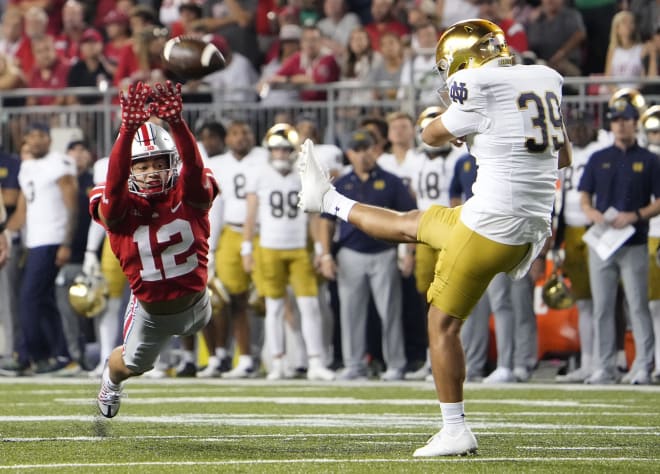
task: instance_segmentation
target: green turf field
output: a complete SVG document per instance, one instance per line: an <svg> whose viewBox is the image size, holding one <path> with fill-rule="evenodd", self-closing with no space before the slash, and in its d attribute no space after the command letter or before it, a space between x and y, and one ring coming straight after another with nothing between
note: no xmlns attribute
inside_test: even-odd
<svg viewBox="0 0 660 474"><path fill-rule="evenodd" d="M422 460L410 456L439 426L439 409L430 383L397 383L370 382L338 384L309 383L302 380L279 383L255 380L241 382L181 380L154 381L134 379L127 384L119 416L109 421L97 416L94 402L98 383L82 379L0 378L0 472L76 473L207 472L292 473L331 472L335 473L522 472L595 472L660 473L660 387L599 387L532 384L492 387L475 384L466 385L467 418L481 446L476 456Z"/></svg>

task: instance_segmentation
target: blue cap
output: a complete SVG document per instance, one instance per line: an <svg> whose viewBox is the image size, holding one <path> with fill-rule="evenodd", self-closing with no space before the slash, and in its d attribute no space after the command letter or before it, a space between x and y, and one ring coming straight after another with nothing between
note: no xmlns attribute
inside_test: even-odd
<svg viewBox="0 0 660 474"><path fill-rule="evenodd" d="M348 141L348 148L352 150L359 150L368 148L374 145L375 141L370 131L366 129L358 129L352 133Z"/></svg>
<svg viewBox="0 0 660 474"><path fill-rule="evenodd" d="M41 122L33 122L27 125L26 134L36 130L36 131L40 131L46 133L46 134L50 134L50 128L47 123Z"/></svg>
<svg viewBox="0 0 660 474"><path fill-rule="evenodd" d="M639 118L639 112L632 104L625 100L614 101L614 104L608 109L607 116L608 120L616 120L621 118L625 119L629 119L636 120Z"/></svg>

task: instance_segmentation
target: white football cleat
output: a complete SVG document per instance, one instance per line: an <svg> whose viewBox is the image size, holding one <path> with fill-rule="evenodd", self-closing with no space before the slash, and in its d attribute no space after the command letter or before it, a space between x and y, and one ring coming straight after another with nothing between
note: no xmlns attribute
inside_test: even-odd
<svg viewBox="0 0 660 474"><path fill-rule="evenodd" d="M511 369L504 367L498 367L488 376L483 379L482 383L487 384L508 383L512 383L517 381Z"/></svg>
<svg viewBox="0 0 660 474"><path fill-rule="evenodd" d="M267 380L281 380L287 378L285 373L284 362L281 357L276 357L271 360L271 364L270 369L267 375Z"/></svg>
<svg viewBox="0 0 660 474"><path fill-rule="evenodd" d="M107 369L103 373L101 387L97 399L97 403L100 413L107 418L112 418L118 413L122 394L122 386L120 385L118 390L112 389L109 384Z"/></svg>
<svg viewBox="0 0 660 474"><path fill-rule="evenodd" d="M302 151L299 156L299 172L301 180L301 190L299 193L299 200L298 207L302 209L306 212L314 212L318 213L323 212L323 197L329 189L334 189L326 173L321 168L313 152L313 142L308 138L302 145Z"/></svg>
<svg viewBox="0 0 660 474"><path fill-rule="evenodd" d="M433 436L432 436L424 447L419 448L414 452L413 457L425 457L446 456L463 455L476 453L478 446L476 438L466 425L463 430L457 435L449 435L447 431L443 429Z"/></svg>

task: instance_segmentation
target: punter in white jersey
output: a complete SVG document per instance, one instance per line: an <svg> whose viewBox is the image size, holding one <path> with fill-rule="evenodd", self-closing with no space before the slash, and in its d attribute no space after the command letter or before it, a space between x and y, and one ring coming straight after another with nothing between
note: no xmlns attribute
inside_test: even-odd
<svg viewBox="0 0 660 474"><path fill-rule="evenodd" d="M463 387L465 364L460 338L461 326L496 274L506 272L515 278L524 277L551 232L551 216L559 168L571 163L570 149L560 111L563 79L556 71L544 66L514 65L502 29L490 21L476 19L458 22L446 30L436 46L437 68L447 84L446 93L451 102L446 112L432 121L422 132L424 142L436 147L448 142L464 141L479 165L473 196L461 207L432 206L425 211L417 210L401 213L356 202L338 193L318 169L310 142L303 144L301 207L310 212L329 212L374 237L388 241L421 242L442 250L427 297L429 302L428 325L432 369L443 420L442 429L414 453L415 457L457 455L477 451L477 441L465 422Z"/></svg>
<svg viewBox="0 0 660 474"><path fill-rule="evenodd" d="M562 185L562 206L560 215L565 255L561 270L571 280L571 291L576 300L578 311L578 323L580 343L580 367L564 376L558 376L556 380L567 382L583 382L592 374L593 348L593 306L590 287L589 274L585 269L588 265L588 249L582 237L591 223L582 210L580 203L580 193L577 189L585 166L592 154L605 146L598 140L598 132L595 127L595 117L589 113L576 110L567 113L567 130L573 146L573 161L571 166L565 168L561 177ZM613 326L612 332L608 337L615 337Z"/></svg>
<svg viewBox="0 0 660 474"><path fill-rule="evenodd" d="M270 156L268 166L251 169L247 177L247 216L244 227L241 253L245 270L250 273L254 270L253 243L258 220L261 229L260 250L263 289L266 307L265 332L266 345L270 354L268 379L275 380L285 378L285 338L284 331L285 301L287 285L291 285L300 311L302 332L308 359L307 377L311 380L334 380L334 373L324 367L323 356L322 320L317 297L318 289L311 257L308 247L308 235L309 218L298 207L298 194L301 188L300 178L294 169L299 141L297 132L290 124L280 123L270 128L265 137L264 144L268 149Z"/></svg>
<svg viewBox="0 0 660 474"><path fill-rule="evenodd" d="M259 264L251 276L243 268L241 253L241 246L243 239L243 227L246 217L247 177L252 169L266 166L268 162L268 154L265 149L255 146L254 134L249 124L242 121L234 121L228 126L225 141L227 150L224 154L209 158L205 164L218 176L217 181L222 193L213 203L210 214L211 234L209 241L210 252L215 254L215 272L232 299L218 317L214 317L204 333L211 356L209 360L209 372L220 368L220 362L228 356L227 340L228 318L231 318L234 338L239 354L238 364L233 370L223 373L224 378L244 378L256 375L250 340L250 328L248 312L248 295L251 282L259 287L258 277ZM258 243L253 246L258 250Z"/></svg>

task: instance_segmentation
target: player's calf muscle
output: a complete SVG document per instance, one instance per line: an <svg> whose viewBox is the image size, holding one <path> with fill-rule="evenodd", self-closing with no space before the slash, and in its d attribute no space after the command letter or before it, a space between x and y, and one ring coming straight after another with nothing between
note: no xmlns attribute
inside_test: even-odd
<svg viewBox="0 0 660 474"><path fill-rule="evenodd" d="M416 237L418 221L421 214L419 211L400 212L362 204L356 204L351 210L349 214L349 222L374 238L396 242L405 243L417 241Z"/></svg>

